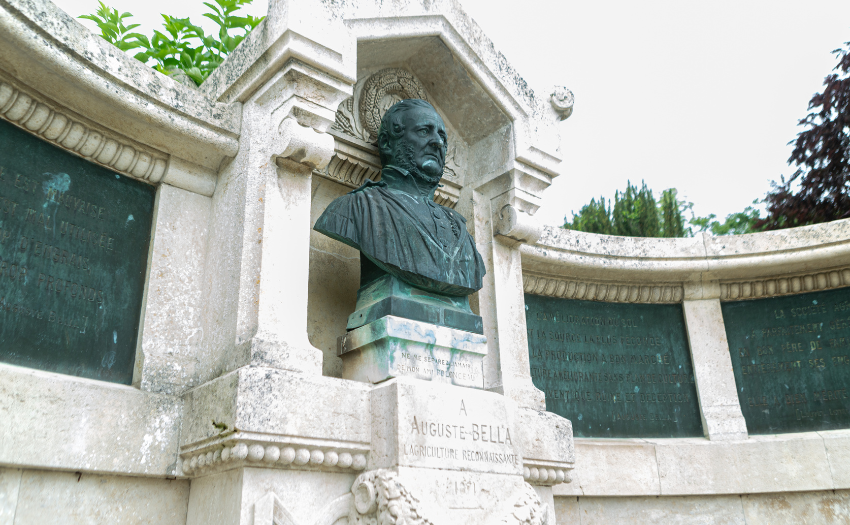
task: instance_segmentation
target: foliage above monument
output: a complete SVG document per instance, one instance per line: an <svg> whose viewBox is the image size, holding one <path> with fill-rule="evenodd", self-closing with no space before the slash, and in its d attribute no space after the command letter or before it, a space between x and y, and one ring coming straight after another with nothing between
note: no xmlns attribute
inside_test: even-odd
<svg viewBox="0 0 850 525"><path fill-rule="evenodd" d="M814 95L808 104L809 114L798 122L807 129L798 134L788 163L799 167L786 181L783 176L780 183L773 182L771 191L766 196L768 215L758 225L770 230L818 223L850 217L850 42L845 42L845 49L837 49L832 52L838 57L838 63L831 74L825 78L823 91Z"/></svg>
<svg viewBox="0 0 850 525"><path fill-rule="evenodd" d="M150 37L133 31L139 24L125 25L125 20L133 16L130 12L121 13L101 1L95 14L79 16L97 23L103 38L125 52L141 49L134 57L144 63L149 64L158 71L185 83L187 76L195 85L200 85L265 17L237 16L236 12L245 6L251 4L253 0L215 0L203 3L210 10L202 15L217 23L219 28L218 35L207 35L201 27L195 24L188 18L179 18L163 14L163 31L155 30Z"/></svg>
<svg viewBox="0 0 850 525"><path fill-rule="evenodd" d="M760 212L755 206L760 202L756 200L742 211L728 215L724 222L717 221L715 213L704 217L698 217L693 214L693 203L681 201L675 188L665 189L657 203L651 189L643 182L640 189L628 182L624 192L616 191L613 201L600 197L599 201L591 199L590 203L582 207L578 214L574 213L572 222L566 220L562 228L601 234L636 237L691 237L697 233L708 232L714 235L741 234L762 231L755 226L761 219ZM691 212L691 218L686 221L685 214Z"/></svg>
<svg viewBox="0 0 850 525"><path fill-rule="evenodd" d="M599 201L593 199L577 213L573 213L573 221L566 221L562 228L611 235L649 237L681 237L685 235L683 214L687 205L677 199L676 189L665 190L662 194L660 203L656 202L652 192L644 182L640 189L628 182L626 190L622 192L616 191L613 201L600 197Z"/></svg>

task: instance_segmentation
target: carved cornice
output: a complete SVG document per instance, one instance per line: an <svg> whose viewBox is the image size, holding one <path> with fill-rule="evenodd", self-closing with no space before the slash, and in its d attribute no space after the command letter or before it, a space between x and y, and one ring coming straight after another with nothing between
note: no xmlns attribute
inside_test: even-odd
<svg viewBox="0 0 850 525"><path fill-rule="evenodd" d="M238 432L197 446L185 446L181 452L183 474L192 477L245 466L305 470L323 470L337 472L350 471L361 471L366 468L369 449L368 445L345 443L313 443L285 438L275 440L265 436Z"/></svg>
<svg viewBox="0 0 850 525"><path fill-rule="evenodd" d="M720 287L720 301L731 301L764 298L840 288L850 286L850 268L842 268L829 271L766 279L731 282L721 282Z"/></svg>
<svg viewBox="0 0 850 525"><path fill-rule="evenodd" d="M684 297L683 286L679 283L656 283L650 284L593 282L570 280L553 277L547 277L524 273L523 278L524 291L531 294L562 298L624 303L680 303Z"/></svg>
<svg viewBox="0 0 850 525"><path fill-rule="evenodd" d="M376 182L380 177L380 169L379 167L337 151L331 159L329 164L323 170L314 170L313 174L341 183L346 186L354 188L359 187L368 179Z"/></svg>
<svg viewBox="0 0 850 525"><path fill-rule="evenodd" d="M5 80L0 80L0 116L19 127L57 146L110 169L136 179L155 184L159 182L165 173L168 162L167 154L142 146L120 135L95 125L59 105L32 91Z"/></svg>

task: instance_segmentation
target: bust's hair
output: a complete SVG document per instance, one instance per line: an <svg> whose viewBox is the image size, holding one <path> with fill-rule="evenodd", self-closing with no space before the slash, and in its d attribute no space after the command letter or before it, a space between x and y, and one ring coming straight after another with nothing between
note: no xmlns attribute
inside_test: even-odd
<svg viewBox="0 0 850 525"><path fill-rule="evenodd" d="M382 165L385 165L389 159L381 146L382 138L386 137L390 139L390 144L403 135L405 130L403 122L403 116L406 111L419 107L430 109L436 113L435 109L431 104L424 100L420 99L406 99L397 103L387 110L382 119L378 135L378 142L379 154Z"/></svg>

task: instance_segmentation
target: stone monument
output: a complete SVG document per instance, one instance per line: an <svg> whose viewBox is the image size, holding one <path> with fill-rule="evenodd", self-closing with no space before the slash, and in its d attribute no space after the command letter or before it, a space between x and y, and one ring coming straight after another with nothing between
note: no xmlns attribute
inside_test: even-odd
<svg viewBox="0 0 850 525"><path fill-rule="evenodd" d="M541 192L559 172L558 124L566 108L532 92L454 0L416 0L402 4L363 0L335 4L310 0L270 0L268 16L197 90L173 81L91 32L47 0L11 0L0 5L0 341L0 508L0 524L60 523L286 525L556 523L553 487L568 484L575 461L570 421L547 411L529 373L519 246L540 236L533 218Z"/></svg>

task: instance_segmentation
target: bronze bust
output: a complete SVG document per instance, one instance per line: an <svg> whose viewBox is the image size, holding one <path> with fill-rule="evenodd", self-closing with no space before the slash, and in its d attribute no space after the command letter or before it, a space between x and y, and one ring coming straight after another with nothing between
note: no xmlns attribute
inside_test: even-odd
<svg viewBox="0 0 850 525"><path fill-rule="evenodd" d="M360 187L332 202L314 225L315 230L361 251L361 289L386 273L420 290L442 295L465 297L481 288L485 267L471 235L467 232L465 219L457 212L433 202L434 193L442 176L447 148L445 125L433 106L421 99L406 99L392 106L383 117L378 135L378 144L382 170L381 182L368 181Z"/></svg>

